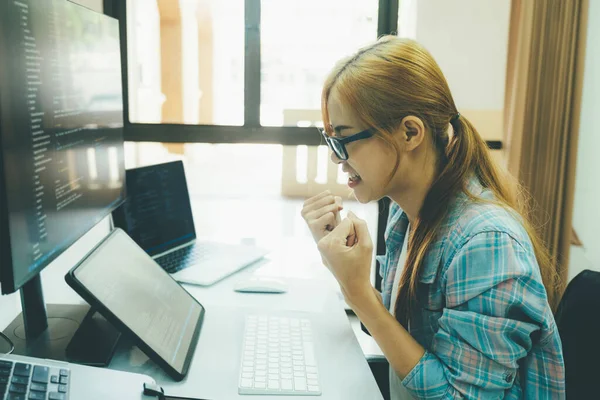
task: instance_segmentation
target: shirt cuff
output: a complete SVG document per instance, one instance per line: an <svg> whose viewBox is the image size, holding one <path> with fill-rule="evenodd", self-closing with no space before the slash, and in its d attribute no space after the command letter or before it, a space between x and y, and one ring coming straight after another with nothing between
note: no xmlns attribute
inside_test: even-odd
<svg viewBox="0 0 600 400"><path fill-rule="evenodd" d="M411 384L415 377L421 370L426 362L434 358L434 355L425 350L424 354L418 362L402 381L404 387L410 390L419 389L411 385Z"/></svg>

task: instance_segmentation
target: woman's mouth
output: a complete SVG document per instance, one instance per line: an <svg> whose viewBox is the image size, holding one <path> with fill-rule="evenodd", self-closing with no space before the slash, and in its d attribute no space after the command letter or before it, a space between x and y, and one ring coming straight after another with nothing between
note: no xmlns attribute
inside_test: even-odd
<svg viewBox="0 0 600 400"><path fill-rule="evenodd" d="M354 173L351 173L349 174L348 185L351 189L352 188L356 187L361 181L362 179L358 174Z"/></svg>

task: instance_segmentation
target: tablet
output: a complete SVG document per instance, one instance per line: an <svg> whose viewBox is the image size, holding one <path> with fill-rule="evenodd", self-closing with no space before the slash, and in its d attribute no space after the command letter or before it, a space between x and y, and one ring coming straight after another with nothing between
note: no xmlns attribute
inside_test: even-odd
<svg viewBox="0 0 600 400"><path fill-rule="evenodd" d="M124 334L133 337L140 349L174 379L180 381L185 377L196 346L205 312L204 308L123 231L117 228L108 236L77 265L66 274L65 281L88 303Z"/></svg>

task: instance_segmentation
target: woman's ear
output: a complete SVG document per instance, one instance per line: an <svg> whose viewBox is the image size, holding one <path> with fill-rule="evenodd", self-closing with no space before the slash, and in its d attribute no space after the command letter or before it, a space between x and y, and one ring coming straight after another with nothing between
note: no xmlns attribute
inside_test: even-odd
<svg viewBox="0 0 600 400"><path fill-rule="evenodd" d="M406 116L402 121L399 128L399 132L401 136L403 147L406 151L411 151L415 149L423 142L425 138L426 130L422 120L415 116Z"/></svg>

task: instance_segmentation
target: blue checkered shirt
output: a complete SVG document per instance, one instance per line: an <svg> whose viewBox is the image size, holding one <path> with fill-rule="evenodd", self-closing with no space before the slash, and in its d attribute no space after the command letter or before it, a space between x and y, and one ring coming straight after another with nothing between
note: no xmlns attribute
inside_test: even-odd
<svg viewBox="0 0 600 400"><path fill-rule="evenodd" d="M482 202L473 202L461 194L453 204L437 239L426 253L417 295L418 305L410 314L409 332L426 350L422 358L402 382L416 399L565 399L564 367L560 337L547 298L531 242L518 217L498 205ZM378 257L383 283L382 297L385 306L389 309L394 278L409 220L398 205L392 202L385 237L387 254ZM493 199L492 193L476 185L471 185L471 191L482 198Z"/></svg>

